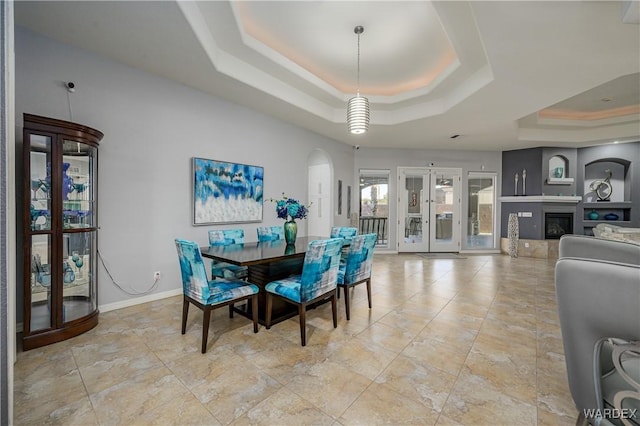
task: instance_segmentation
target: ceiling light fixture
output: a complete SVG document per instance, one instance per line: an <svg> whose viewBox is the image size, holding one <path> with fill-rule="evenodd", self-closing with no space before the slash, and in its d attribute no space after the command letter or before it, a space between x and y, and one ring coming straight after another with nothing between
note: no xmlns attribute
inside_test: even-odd
<svg viewBox="0 0 640 426"><path fill-rule="evenodd" d="M360 36L364 30L363 26L356 26L354 29L354 33L358 35L357 66L357 91L356 96L351 98L348 103L347 114L347 123L350 133L355 134L361 134L367 132L369 125L370 113L369 102L367 98L360 95L359 89L360 77Z"/></svg>

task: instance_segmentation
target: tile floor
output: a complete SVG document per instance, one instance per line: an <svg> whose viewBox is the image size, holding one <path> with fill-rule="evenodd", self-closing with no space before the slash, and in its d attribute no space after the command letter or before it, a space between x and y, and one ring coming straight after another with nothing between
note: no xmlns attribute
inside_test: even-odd
<svg viewBox="0 0 640 426"><path fill-rule="evenodd" d="M374 259L373 309L368 310L364 285L355 290L351 321L345 321L343 299L339 304L339 326L333 330L329 304L308 312L308 345L301 348L297 317L253 334L251 322L240 316L229 319L225 308L213 315L207 354L200 354L202 312L191 308L186 335L180 335L181 296L101 314L99 325L88 333L55 345L19 353L15 369L15 424L20 425L52 424L79 425L177 425L310 424L343 425L359 424L430 425L574 425L577 415L568 390L553 284L554 261L493 255L469 255L462 259L437 259L416 255L380 255Z"/></svg>

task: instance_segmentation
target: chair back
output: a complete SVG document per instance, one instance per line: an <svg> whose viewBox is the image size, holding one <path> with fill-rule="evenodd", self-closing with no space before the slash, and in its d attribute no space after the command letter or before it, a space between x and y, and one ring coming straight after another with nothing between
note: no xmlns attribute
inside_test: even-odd
<svg viewBox="0 0 640 426"><path fill-rule="evenodd" d="M343 238L348 240L352 237L356 235L358 231L356 227L332 227L330 237L333 238Z"/></svg>
<svg viewBox="0 0 640 426"><path fill-rule="evenodd" d="M311 241L308 246L307 251L305 255L301 277L300 299L302 302L311 300L318 296L328 292L333 288L336 288L341 249L342 249L342 239L337 238L333 239Z"/></svg>
<svg viewBox="0 0 640 426"><path fill-rule="evenodd" d="M268 227L257 227L257 236L259 242L280 240L284 239L284 230L283 226L272 226Z"/></svg>
<svg viewBox="0 0 640 426"><path fill-rule="evenodd" d="M352 237L350 245L347 254L344 281L345 284L353 284L370 278L372 272L373 256L374 249L377 238L377 233L371 233Z"/></svg>
<svg viewBox="0 0 640 426"><path fill-rule="evenodd" d="M236 244L241 244L245 242L244 230L240 229L230 229L228 230L213 230L209 231L209 242L210 246L216 246Z"/></svg>
<svg viewBox="0 0 640 426"><path fill-rule="evenodd" d="M183 293L188 296L202 303L206 303L211 294L206 273L206 268L198 244L194 242L175 238L175 242L179 260L183 285Z"/></svg>

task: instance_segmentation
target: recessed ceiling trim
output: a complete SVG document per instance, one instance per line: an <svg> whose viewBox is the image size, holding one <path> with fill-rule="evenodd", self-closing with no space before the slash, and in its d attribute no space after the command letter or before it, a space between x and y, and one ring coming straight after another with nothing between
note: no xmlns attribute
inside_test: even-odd
<svg viewBox="0 0 640 426"><path fill-rule="evenodd" d="M564 109L554 109L550 108L539 111L538 116L539 119L550 119L576 121L599 121L614 118L640 114L640 105L629 105L627 106L596 111L580 111Z"/></svg>
<svg viewBox="0 0 640 426"><path fill-rule="evenodd" d="M541 125L560 126L595 127L604 126L635 121L636 122L640 122L640 112L635 114L598 120L576 120L554 119L540 119L536 122Z"/></svg>
<svg viewBox="0 0 640 426"><path fill-rule="evenodd" d="M348 95L340 91L303 67L283 55L250 35L245 30L237 2L231 2L231 9L242 41L246 46L291 72L332 96L337 100L344 102L348 97Z"/></svg>
<svg viewBox="0 0 640 426"><path fill-rule="evenodd" d="M616 139L623 139L630 138L638 140L638 123L628 123L619 125L588 129L566 130L558 130L522 128L518 130L518 140L523 141L550 142L592 143Z"/></svg>

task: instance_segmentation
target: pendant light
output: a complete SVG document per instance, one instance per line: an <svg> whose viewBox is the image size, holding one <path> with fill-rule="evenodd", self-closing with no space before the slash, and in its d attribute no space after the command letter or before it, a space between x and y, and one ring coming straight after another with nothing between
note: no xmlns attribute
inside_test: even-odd
<svg viewBox="0 0 640 426"><path fill-rule="evenodd" d="M349 130L352 134L360 134L364 133L368 130L370 114L369 103L368 99L366 97L360 96L359 88L360 60L360 36L364 30L363 26L356 26L353 33L357 34L358 39L357 62L357 91L356 96L351 98L348 103L347 114L347 123Z"/></svg>

